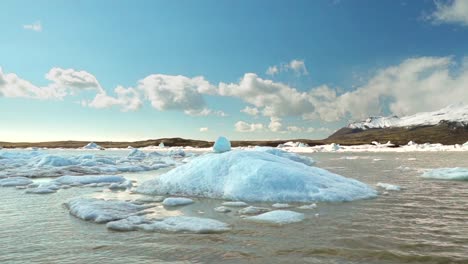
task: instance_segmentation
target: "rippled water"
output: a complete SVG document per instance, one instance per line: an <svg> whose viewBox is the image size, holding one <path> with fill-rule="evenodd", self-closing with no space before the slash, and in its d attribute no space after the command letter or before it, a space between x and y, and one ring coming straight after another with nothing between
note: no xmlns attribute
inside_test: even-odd
<svg viewBox="0 0 468 264"><path fill-rule="evenodd" d="M99 188L73 188L46 195L24 194L24 191L11 188L0 188L0 263L153 263L162 262L185 263L237 263L241 262L260 263L468 263L468 182L431 180L419 178L422 169L442 167L468 167L468 153L318 153L312 155L318 162L318 166L348 177L352 177L372 185L382 182L400 185L404 189L371 200L332 204L320 203L315 210L304 211L307 220L294 224L279 226L247 222L234 213L223 215L212 210L223 201L204 199L197 199L195 204L169 211L157 206L155 210L160 215L191 215L214 218L233 225L232 231L220 234L172 234L108 231L105 226L83 221L70 215L62 204L69 199L78 196L126 199L137 199L139 195L122 192L112 192ZM165 171L123 175L141 182Z"/></svg>

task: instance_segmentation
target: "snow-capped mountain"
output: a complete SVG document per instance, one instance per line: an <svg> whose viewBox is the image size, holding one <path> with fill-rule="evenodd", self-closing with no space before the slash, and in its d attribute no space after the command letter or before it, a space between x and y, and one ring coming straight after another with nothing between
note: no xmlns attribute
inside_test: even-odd
<svg viewBox="0 0 468 264"><path fill-rule="evenodd" d="M436 125L443 121L458 123L464 126L468 126L468 105L458 104L454 105L451 105L440 110L432 112L424 112L402 117L393 116L385 117L370 117L364 121L352 123L348 125L348 128L364 130L374 128L408 127Z"/></svg>

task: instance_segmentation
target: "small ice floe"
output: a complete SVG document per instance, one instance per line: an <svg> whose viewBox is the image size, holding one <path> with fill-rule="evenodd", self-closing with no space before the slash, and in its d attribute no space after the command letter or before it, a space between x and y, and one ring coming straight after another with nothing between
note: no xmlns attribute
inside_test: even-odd
<svg viewBox="0 0 468 264"><path fill-rule="evenodd" d="M110 184L111 183L122 183L126 181L124 177L116 175L100 175L96 176L92 175L94 176L62 176L55 179L53 181L58 184L65 185L74 185L72 184L84 185L93 184L106 183Z"/></svg>
<svg viewBox="0 0 468 264"><path fill-rule="evenodd" d="M425 178L444 180L459 180L463 181L468 180L468 168L462 168L456 167L454 168L440 168L436 169L428 170L423 173L422 177Z"/></svg>
<svg viewBox="0 0 468 264"><path fill-rule="evenodd" d="M151 197L145 197L139 198L134 201L134 203L140 204L149 203L157 203L161 202L166 198L162 196L153 196Z"/></svg>
<svg viewBox="0 0 468 264"><path fill-rule="evenodd" d="M309 210L317 208L317 207L316 203L313 203L309 205L304 205L297 207L298 209Z"/></svg>
<svg viewBox="0 0 468 264"><path fill-rule="evenodd" d="M191 204L195 202L192 199L180 197L171 197L163 200L162 204L165 206L171 207L176 206L181 206Z"/></svg>
<svg viewBox="0 0 468 264"><path fill-rule="evenodd" d="M111 221L123 219L133 215L139 215L143 214L142 210L152 207L150 206L139 205L132 203L123 201L113 200L107 200L91 198L75 198L64 204L69 210L71 214L75 216L84 220L91 221L98 223L105 223Z"/></svg>
<svg viewBox="0 0 468 264"><path fill-rule="evenodd" d="M226 152L231 150L231 144L229 140L226 137L220 136L215 142L213 146L213 151L216 153L221 153Z"/></svg>
<svg viewBox="0 0 468 264"><path fill-rule="evenodd" d="M26 186L33 183L34 182L30 179L26 177L7 177L9 178L0 179L0 186L3 187L11 187L22 186Z"/></svg>
<svg viewBox="0 0 468 264"><path fill-rule="evenodd" d="M298 222L303 221L305 217L304 214L292 211L284 210L276 210L269 212L265 213L255 216L246 217L245 219L258 222L261 222L277 224L286 224Z"/></svg>
<svg viewBox="0 0 468 264"><path fill-rule="evenodd" d="M418 159L414 158L409 158L406 160L410 161L414 161Z"/></svg>
<svg viewBox="0 0 468 264"><path fill-rule="evenodd" d="M119 231L134 231L138 229L138 225L146 223L150 223L142 216L131 216L126 218L114 221L107 222L106 227L109 229Z"/></svg>
<svg viewBox="0 0 468 264"><path fill-rule="evenodd" d="M287 208L291 207L289 204L285 203L276 203L272 205L272 207L277 208Z"/></svg>
<svg viewBox="0 0 468 264"><path fill-rule="evenodd" d="M161 143L157 146L160 148L165 148L165 146L164 142L159 142Z"/></svg>
<svg viewBox="0 0 468 264"><path fill-rule="evenodd" d="M240 201L231 201L227 202L223 202L222 204L223 206L232 207L244 207L248 206L248 204L244 202Z"/></svg>
<svg viewBox="0 0 468 264"><path fill-rule="evenodd" d="M271 211L271 209L263 207L247 206L249 207L244 208L239 210L238 213L242 215L253 215L267 212Z"/></svg>
<svg viewBox="0 0 468 264"><path fill-rule="evenodd" d="M143 224L138 225L138 229L146 231L158 232L195 233L201 234L216 233L225 232L230 230L229 225L220 221L212 219L196 217L180 216L171 217L165 218L159 221L152 221L151 223Z"/></svg>
<svg viewBox="0 0 468 264"><path fill-rule="evenodd" d="M231 212L231 209L227 207L223 206L218 207L214 208L214 211L222 213L226 213Z"/></svg>
<svg viewBox="0 0 468 264"><path fill-rule="evenodd" d="M130 180L126 180L126 181L118 183L112 183L109 185L109 189L112 190L124 190L132 188L133 184Z"/></svg>
<svg viewBox="0 0 468 264"><path fill-rule="evenodd" d="M400 191L401 189L401 187L400 186L386 183L382 183L380 182L376 184L376 186L384 189L388 191Z"/></svg>
<svg viewBox="0 0 468 264"><path fill-rule="evenodd" d="M55 193L58 189L59 188L53 185L39 185L39 186L35 188L31 188L26 190L25 193L36 194L46 194Z"/></svg>

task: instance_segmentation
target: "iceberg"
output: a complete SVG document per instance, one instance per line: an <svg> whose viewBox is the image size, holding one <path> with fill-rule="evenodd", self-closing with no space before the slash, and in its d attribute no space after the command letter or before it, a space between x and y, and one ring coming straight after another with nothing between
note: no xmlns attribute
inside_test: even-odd
<svg viewBox="0 0 468 264"><path fill-rule="evenodd" d="M425 178L444 180L468 180L468 168L462 168L457 167L453 168L442 168L429 170L423 173L422 177Z"/></svg>
<svg viewBox="0 0 468 264"><path fill-rule="evenodd" d="M377 195L376 191L364 183L338 175L322 169L310 166L261 151L234 150L223 153L209 153L195 158L190 162L182 165L154 179L142 183L136 191L140 193L154 195L174 195L195 196L231 200L277 202L298 202L321 201L335 202L371 198Z"/></svg>
<svg viewBox="0 0 468 264"><path fill-rule="evenodd" d="M213 151L216 153L221 153L226 152L231 150L231 144L229 140L225 137L220 136L215 142L213 146Z"/></svg>
<svg viewBox="0 0 468 264"><path fill-rule="evenodd" d="M286 210L276 210L269 212L265 213L255 216L251 216L244 219L257 222L271 223L276 224L286 224L299 222L304 220L305 217L304 214Z"/></svg>
<svg viewBox="0 0 468 264"><path fill-rule="evenodd" d="M86 149L93 150L91 149L103 150L104 148L93 142L88 143L86 146L85 146L81 148Z"/></svg>

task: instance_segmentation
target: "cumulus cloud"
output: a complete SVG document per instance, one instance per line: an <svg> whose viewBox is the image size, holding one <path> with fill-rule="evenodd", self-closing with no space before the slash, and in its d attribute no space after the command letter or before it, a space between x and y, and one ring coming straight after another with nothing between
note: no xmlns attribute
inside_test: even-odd
<svg viewBox="0 0 468 264"><path fill-rule="evenodd" d="M468 26L468 0L453 0L445 2L437 1L435 2L436 6L436 10L427 18L431 20L435 23L440 23L459 24L464 26Z"/></svg>
<svg viewBox="0 0 468 264"><path fill-rule="evenodd" d="M382 113L387 111L397 115L406 115L424 111L433 111L444 107L455 102L468 102L468 94L466 88L468 81L468 64L466 59L459 65L452 57L419 57L404 60L401 64L385 68L379 71L364 85L354 90L338 95L336 91L325 85L313 90L309 94L311 103L315 105L315 111L306 116L312 118L320 118L327 121L334 121L344 117L355 119L360 119L368 116Z"/></svg>
<svg viewBox="0 0 468 264"><path fill-rule="evenodd" d="M296 126L288 126L287 129L287 131L292 132L300 132L304 131L304 129L300 127Z"/></svg>
<svg viewBox="0 0 468 264"><path fill-rule="evenodd" d="M239 132L252 132L256 131L263 130L263 124L259 123L249 123L242 121L237 121L239 122L235 123L235 130Z"/></svg>
<svg viewBox="0 0 468 264"><path fill-rule="evenodd" d="M245 108L240 111L247 114L249 115L256 116L261 112L257 109L258 108L246 106Z"/></svg>
<svg viewBox="0 0 468 264"><path fill-rule="evenodd" d="M207 81L202 76L191 78L180 75L175 76L173 75L154 74L140 80L138 88L149 101L154 108L161 111L168 110L181 110L190 115L198 116L202 116L210 114L212 110L206 109L206 104L202 94L211 94L216 93L216 88Z"/></svg>
<svg viewBox="0 0 468 264"><path fill-rule="evenodd" d="M114 90L116 97L109 96L106 92L99 92L96 96L91 102L86 102L82 104L86 106L100 109L104 108L108 108L114 106L120 106L122 111L134 111L139 109L143 104L137 91L133 88L126 88L119 86Z"/></svg>
<svg viewBox="0 0 468 264"><path fill-rule="evenodd" d="M313 110L313 106L308 99L308 95L304 92L300 92L294 88L289 87L288 85L263 79L252 73L246 73L239 83L233 83L229 84L223 83L219 83L219 94L223 96L228 96L237 97L250 104L262 110L263 115L270 117L293 116L301 115Z"/></svg>
<svg viewBox="0 0 468 264"><path fill-rule="evenodd" d="M282 63L279 65L269 66L265 74L273 76L280 73L281 72L286 72L291 71L298 75L308 75L308 73L304 60L301 60L296 59L292 60L288 63Z"/></svg>
<svg viewBox="0 0 468 264"><path fill-rule="evenodd" d="M207 132L209 129L206 127L202 127L198 130L201 132Z"/></svg>
<svg viewBox="0 0 468 264"><path fill-rule="evenodd" d="M270 120L270 122L268 126L269 129L274 132L278 132L281 131L282 127L281 119L277 117L271 117Z"/></svg>
<svg viewBox="0 0 468 264"><path fill-rule="evenodd" d="M40 21L37 21L32 24L29 24L23 25L23 28L26 30L31 30L37 32L41 32L42 30L42 25Z"/></svg>
<svg viewBox="0 0 468 264"><path fill-rule="evenodd" d="M95 89L99 92L102 92L102 88L99 85L94 76L86 72L69 69L53 68L46 74L45 78L51 81L48 85L41 87L35 85L28 81L21 78L13 73L4 73L0 67L0 96L7 97L21 97L37 99L60 99L81 89Z"/></svg>

